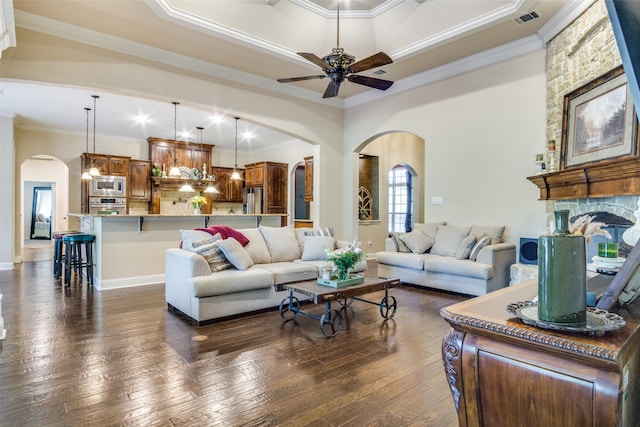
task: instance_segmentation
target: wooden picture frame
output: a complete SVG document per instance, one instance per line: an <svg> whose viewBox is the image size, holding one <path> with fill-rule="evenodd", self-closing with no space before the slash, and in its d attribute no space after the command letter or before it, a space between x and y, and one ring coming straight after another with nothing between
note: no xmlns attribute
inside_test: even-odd
<svg viewBox="0 0 640 427"><path fill-rule="evenodd" d="M570 93L564 96L562 134L562 151L560 161L560 169L579 165L592 164L599 161L622 157L638 155L638 123L627 78L621 65Z"/></svg>
<svg viewBox="0 0 640 427"><path fill-rule="evenodd" d="M640 295L640 241L638 241L629 254L627 258L607 288L598 302L596 307L602 309L609 311L617 305L624 305L629 304Z"/></svg>

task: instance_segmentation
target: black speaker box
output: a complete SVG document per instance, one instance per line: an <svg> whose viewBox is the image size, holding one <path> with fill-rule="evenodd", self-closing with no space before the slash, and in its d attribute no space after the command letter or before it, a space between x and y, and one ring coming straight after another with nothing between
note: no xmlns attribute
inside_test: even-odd
<svg viewBox="0 0 640 427"><path fill-rule="evenodd" d="M538 264L538 238L520 238L519 262L523 264Z"/></svg>

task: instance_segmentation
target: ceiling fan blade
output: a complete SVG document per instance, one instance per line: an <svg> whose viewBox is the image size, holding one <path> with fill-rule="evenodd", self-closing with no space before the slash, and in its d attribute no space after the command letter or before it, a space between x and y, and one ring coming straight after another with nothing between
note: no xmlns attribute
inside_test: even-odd
<svg viewBox="0 0 640 427"><path fill-rule="evenodd" d="M296 53L301 56L307 60L315 64L324 69L328 67L328 64L326 63L320 58L316 55L312 53L300 52Z"/></svg>
<svg viewBox="0 0 640 427"><path fill-rule="evenodd" d="M389 56L382 51L367 58L361 60L351 65L349 68L351 72L356 73L389 64L394 62Z"/></svg>
<svg viewBox="0 0 640 427"><path fill-rule="evenodd" d="M295 77L291 78L287 78L277 79L277 81L281 83L285 83L301 81L307 80L318 79L326 78L328 76L324 75L312 75L314 76Z"/></svg>
<svg viewBox="0 0 640 427"><path fill-rule="evenodd" d="M325 91L323 95L323 98L329 98L337 96L340 87L340 83L337 83L331 80Z"/></svg>
<svg viewBox="0 0 640 427"><path fill-rule="evenodd" d="M356 75L350 75L346 78L351 82L367 86L381 90L386 90L393 85L394 81L385 80L371 77Z"/></svg>

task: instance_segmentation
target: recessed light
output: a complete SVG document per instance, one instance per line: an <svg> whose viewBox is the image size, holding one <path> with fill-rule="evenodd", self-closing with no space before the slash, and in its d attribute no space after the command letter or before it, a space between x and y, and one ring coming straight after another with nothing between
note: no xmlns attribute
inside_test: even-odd
<svg viewBox="0 0 640 427"><path fill-rule="evenodd" d="M183 139L187 139L191 138L191 136L190 132L186 131L184 131L179 133L179 136L183 138Z"/></svg>
<svg viewBox="0 0 640 427"><path fill-rule="evenodd" d="M214 123L222 123L226 120L224 120L224 116L217 114L211 116L211 121Z"/></svg>
<svg viewBox="0 0 640 427"><path fill-rule="evenodd" d="M244 131L242 134L243 138L246 139L252 139L253 137L253 132L249 131Z"/></svg>
<svg viewBox="0 0 640 427"><path fill-rule="evenodd" d="M138 115L134 117L135 122L141 124L145 124L149 122L150 120L148 116L144 115Z"/></svg>

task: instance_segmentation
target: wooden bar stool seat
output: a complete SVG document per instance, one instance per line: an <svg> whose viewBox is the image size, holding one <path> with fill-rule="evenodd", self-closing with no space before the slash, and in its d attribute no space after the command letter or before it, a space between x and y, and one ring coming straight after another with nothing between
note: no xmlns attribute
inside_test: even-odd
<svg viewBox="0 0 640 427"><path fill-rule="evenodd" d="M71 280L71 272L73 271L79 278L82 282L83 273L83 269L86 268L87 280L92 287L94 283L93 270L93 245L95 242L95 235L91 234L76 233L64 235L62 239L63 241L65 253L64 266L65 267L64 280L65 284L69 287Z"/></svg>

